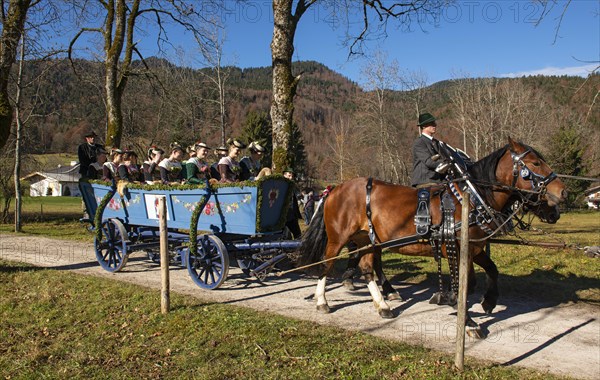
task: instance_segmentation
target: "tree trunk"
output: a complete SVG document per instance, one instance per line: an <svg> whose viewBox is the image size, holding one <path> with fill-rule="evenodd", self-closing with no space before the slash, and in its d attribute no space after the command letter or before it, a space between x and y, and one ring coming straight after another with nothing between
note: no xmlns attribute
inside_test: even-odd
<svg viewBox="0 0 600 380"><path fill-rule="evenodd" d="M292 0L273 0L274 31L271 44L273 81L273 98L270 112L272 121L273 151L273 171L282 172L286 166L293 166L293 157L290 145L294 106L293 102L299 77L295 79L292 74L292 60L294 49L294 38L298 17L292 16Z"/></svg>
<svg viewBox="0 0 600 380"><path fill-rule="evenodd" d="M123 131L122 98L130 72L129 68L132 58L134 45L133 38L135 23L138 13L140 0L135 0L128 6L125 0L117 0L116 9L108 9L108 14L106 18L104 31L105 47L105 82L107 113L106 145L120 147ZM125 54L121 61L121 55L125 46ZM113 37L113 23L115 24Z"/></svg>
<svg viewBox="0 0 600 380"><path fill-rule="evenodd" d="M22 84L23 75L24 55L25 50L24 46L25 40L24 35L21 36L21 43L19 67L17 82L17 90L15 102L16 126L15 157L14 177L15 195L15 232L21 232L22 230L21 216L22 206L22 202L20 178L21 168L21 147L23 123L21 117L21 106Z"/></svg>
<svg viewBox="0 0 600 380"><path fill-rule="evenodd" d="M123 130L123 119L121 105L121 95L116 85L118 72L117 67L107 63L106 68L105 88L106 92L107 118L106 146L120 147Z"/></svg>
<svg viewBox="0 0 600 380"><path fill-rule="evenodd" d="M2 21L2 34L0 42L0 149L4 147L10 134L13 116L13 110L10 104L8 92L8 86L10 70L16 59L16 53L19 40L23 31L27 12L31 4L31 0L10 0L6 16Z"/></svg>

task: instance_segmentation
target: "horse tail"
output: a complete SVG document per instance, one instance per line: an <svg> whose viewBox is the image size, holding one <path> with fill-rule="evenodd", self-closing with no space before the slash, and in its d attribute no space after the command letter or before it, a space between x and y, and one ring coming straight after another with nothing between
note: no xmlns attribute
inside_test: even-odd
<svg viewBox="0 0 600 380"><path fill-rule="evenodd" d="M299 251L300 255L299 264L301 266L313 264L323 259L328 241L325 225L324 216L325 198L317 209L307 229L302 236L301 246Z"/></svg>

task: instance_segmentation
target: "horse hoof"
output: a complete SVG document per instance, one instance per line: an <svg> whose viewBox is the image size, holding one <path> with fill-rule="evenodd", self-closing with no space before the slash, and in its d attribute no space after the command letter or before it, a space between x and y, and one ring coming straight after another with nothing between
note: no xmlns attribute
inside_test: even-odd
<svg viewBox="0 0 600 380"><path fill-rule="evenodd" d="M342 283L343 287L347 290L352 291L356 290L356 288L354 285L353 281L350 279L344 279Z"/></svg>
<svg viewBox="0 0 600 380"><path fill-rule="evenodd" d="M483 309L486 314L489 315L491 314L496 305L496 303L495 302L491 302L484 298L481 303Z"/></svg>
<svg viewBox="0 0 600 380"><path fill-rule="evenodd" d="M386 299L390 301L397 301L395 300L401 301L403 300L399 293L398 292L394 292L386 295Z"/></svg>
<svg viewBox="0 0 600 380"><path fill-rule="evenodd" d="M474 327L467 326L466 328L466 332L468 336L476 339L484 339L486 338L486 334L480 326Z"/></svg>
<svg viewBox="0 0 600 380"><path fill-rule="evenodd" d="M385 319L391 319L394 317L391 311L392 310L386 309L379 309L379 311L378 311L380 316Z"/></svg>
<svg viewBox="0 0 600 380"><path fill-rule="evenodd" d="M317 305L317 311L321 313L326 314L330 313L330 309L328 305L326 304L320 304L322 305Z"/></svg>

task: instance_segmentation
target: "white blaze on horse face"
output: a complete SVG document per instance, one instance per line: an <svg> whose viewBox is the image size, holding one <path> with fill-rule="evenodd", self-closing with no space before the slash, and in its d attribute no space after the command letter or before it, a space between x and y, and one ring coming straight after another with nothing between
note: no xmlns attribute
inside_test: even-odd
<svg viewBox="0 0 600 380"><path fill-rule="evenodd" d="M315 297L317 301L317 308L321 305L327 305L327 301L325 297L326 276L324 276L318 280L317 287L315 293Z"/></svg>
<svg viewBox="0 0 600 380"><path fill-rule="evenodd" d="M373 299L374 304L378 311L383 310L388 310L389 312L390 308L389 305L385 302L377 284L374 280L372 280L368 282L368 288L370 292Z"/></svg>

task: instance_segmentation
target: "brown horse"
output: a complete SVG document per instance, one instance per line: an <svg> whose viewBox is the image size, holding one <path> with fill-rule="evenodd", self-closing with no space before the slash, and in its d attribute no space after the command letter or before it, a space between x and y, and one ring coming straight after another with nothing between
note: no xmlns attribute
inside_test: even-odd
<svg viewBox="0 0 600 380"><path fill-rule="evenodd" d="M531 148L509 138L509 144L475 163L469 172L477 190L490 208L499 213L516 194L524 194L521 198L534 207L544 201L545 208L553 209L567 197L565 186L555 175L539 154ZM359 248L370 244L366 197L367 178L356 178L340 185L332 191L318 210L303 237L301 248L301 264L309 264L336 257L347 242L353 242ZM374 180L370 194L372 215L371 219L376 243L386 242L404 237L417 236L414 220L417 206L417 189ZM484 252L485 240L490 235L483 230L495 227L490 224L482 226L472 223L469 232L470 239L477 240L469 245L473 262L484 268L488 276L488 288L482 303L484 310L490 312L495 307L498 294L496 282L498 273L495 265ZM381 248L375 245L360 257L359 267L366 280L376 308L383 318L392 318L391 311L374 280L373 271L381 273ZM330 311L325 295L326 278L332 267L333 261L326 261L322 266L315 294L318 310L326 313ZM432 245L425 239L415 240L391 250L408 255L433 256ZM432 195L430 202L432 225L442 224L441 194ZM453 217L460 222L461 210L460 201L454 196L455 212ZM448 257L444 243L440 249L443 256ZM442 190L449 191L447 184Z"/></svg>

